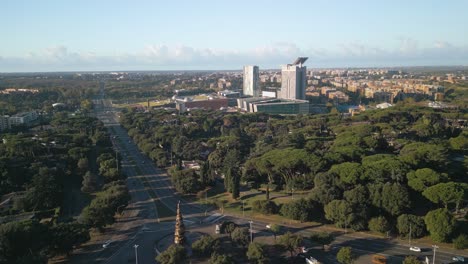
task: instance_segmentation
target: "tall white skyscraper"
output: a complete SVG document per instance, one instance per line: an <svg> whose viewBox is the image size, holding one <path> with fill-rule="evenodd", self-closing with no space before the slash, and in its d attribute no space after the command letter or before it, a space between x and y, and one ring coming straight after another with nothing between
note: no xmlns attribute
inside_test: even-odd
<svg viewBox="0 0 468 264"><path fill-rule="evenodd" d="M250 66L244 66L243 87L243 94L245 95L249 95L255 97L259 97L261 93L260 91L259 84L259 67L257 66L252 66L248 65Z"/></svg>
<svg viewBox="0 0 468 264"><path fill-rule="evenodd" d="M282 82L281 89L279 93L278 98L289 99L297 99L304 100L305 98L306 83L307 71L306 66L303 66L303 63L309 58L305 57L299 57L293 64L289 64L282 66Z"/></svg>

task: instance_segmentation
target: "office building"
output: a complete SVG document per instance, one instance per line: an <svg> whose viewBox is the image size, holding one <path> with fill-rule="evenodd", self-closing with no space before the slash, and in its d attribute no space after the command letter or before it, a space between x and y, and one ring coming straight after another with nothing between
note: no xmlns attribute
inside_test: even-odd
<svg viewBox="0 0 468 264"><path fill-rule="evenodd" d="M16 114L10 117L10 125L12 126L16 126L21 125L30 126L32 122L38 119L38 115L37 112L33 111L29 111L31 112L24 112Z"/></svg>
<svg viewBox="0 0 468 264"><path fill-rule="evenodd" d="M244 66L243 87L243 94L249 96L258 97L260 96L259 77L259 67L257 66Z"/></svg>
<svg viewBox="0 0 468 264"><path fill-rule="evenodd" d="M6 130L11 128L10 119L10 117L6 115L4 116L0 116L0 131Z"/></svg>
<svg viewBox="0 0 468 264"><path fill-rule="evenodd" d="M284 65L282 68L282 77L281 75L282 82L281 89L278 95L278 98L286 99L299 100L304 100L305 98L307 71L306 67L302 64L309 58L305 57L299 57L291 64Z"/></svg>

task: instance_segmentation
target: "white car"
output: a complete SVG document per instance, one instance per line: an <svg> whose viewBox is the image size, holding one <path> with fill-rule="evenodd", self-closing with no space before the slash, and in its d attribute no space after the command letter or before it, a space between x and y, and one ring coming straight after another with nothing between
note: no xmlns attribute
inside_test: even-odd
<svg viewBox="0 0 468 264"><path fill-rule="evenodd" d="M464 262L465 261L464 257L460 256L455 256L451 259L454 261L459 262Z"/></svg>
<svg viewBox="0 0 468 264"><path fill-rule="evenodd" d="M112 242L113 241L109 240L105 242L102 246L103 248L107 248Z"/></svg>
<svg viewBox="0 0 468 264"><path fill-rule="evenodd" d="M268 223L266 226L267 229L270 229L271 227L270 223L269 225Z"/></svg>
<svg viewBox="0 0 468 264"><path fill-rule="evenodd" d="M421 249L418 247L413 247L415 246L409 248L410 251L421 252Z"/></svg>

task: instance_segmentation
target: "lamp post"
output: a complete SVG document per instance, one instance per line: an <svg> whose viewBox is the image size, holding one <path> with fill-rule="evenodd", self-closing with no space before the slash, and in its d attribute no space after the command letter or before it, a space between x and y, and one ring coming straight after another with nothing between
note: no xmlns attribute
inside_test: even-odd
<svg viewBox="0 0 468 264"><path fill-rule="evenodd" d="M135 263L138 264L138 250L137 249L139 245L135 244L133 245L135 246L133 246L135 250Z"/></svg>
<svg viewBox="0 0 468 264"><path fill-rule="evenodd" d="M253 241L253 232L252 227L253 221L251 220L249 221L250 227L250 236L251 244Z"/></svg>
<svg viewBox="0 0 468 264"><path fill-rule="evenodd" d="M439 248L437 245L432 245L433 249L433 259L432 264L435 264L436 253L436 249Z"/></svg>

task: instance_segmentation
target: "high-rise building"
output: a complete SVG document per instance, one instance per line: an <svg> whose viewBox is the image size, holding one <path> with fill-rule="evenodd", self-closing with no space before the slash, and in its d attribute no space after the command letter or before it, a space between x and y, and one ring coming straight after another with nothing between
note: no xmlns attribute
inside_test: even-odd
<svg viewBox="0 0 468 264"><path fill-rule="evenodd" d="M250 66L244 66L244 70L243 89L243 94L245 95L249 95L255 97L259 97L261 94L259 86L259 67L257 66L252 66L248 65Z"/></svg>
<svg viewBox="0 0 468 264"><path fill-rule="evenodd" d="M281 89L279 93L278 98L287 99L297 99L304 100L305 98L306 84L307 70L303 63L309 58L305 57L299 57L291 64L284 65L282 68L282 77L281 75L282 82Z"/></svg>

